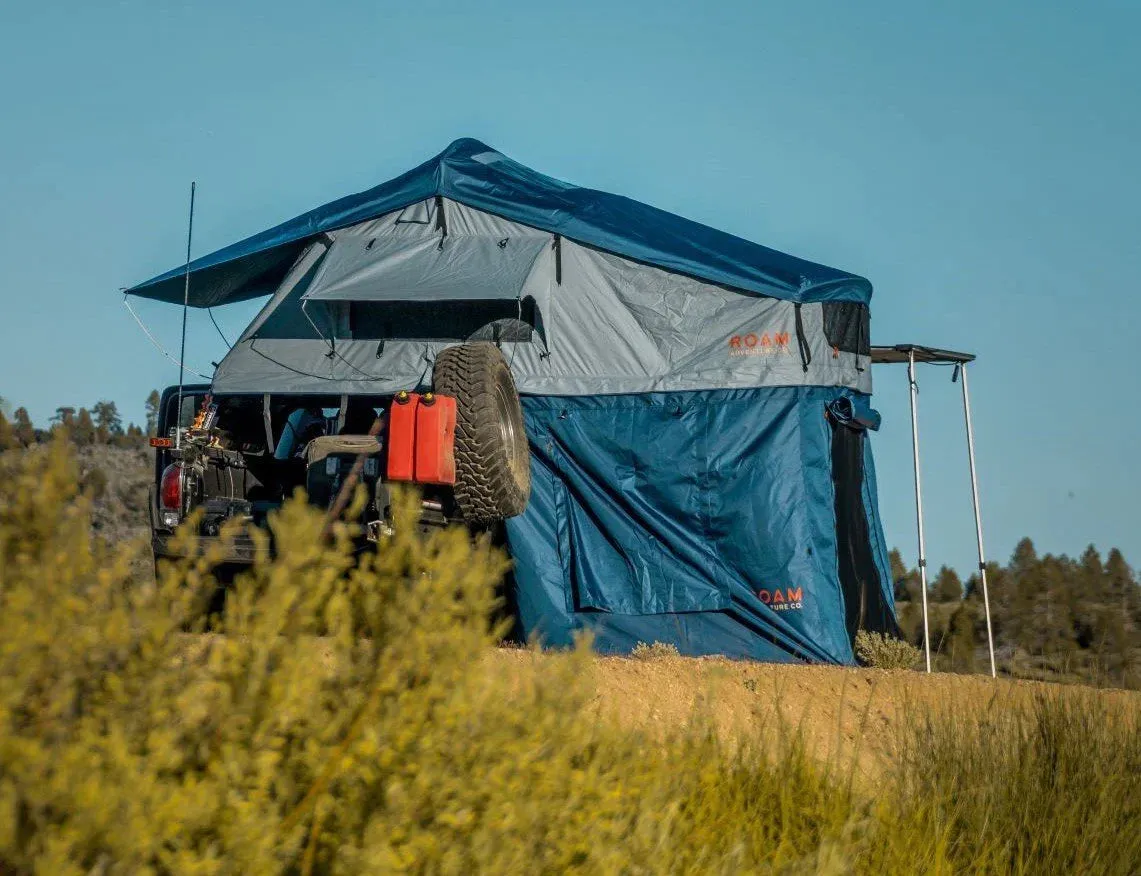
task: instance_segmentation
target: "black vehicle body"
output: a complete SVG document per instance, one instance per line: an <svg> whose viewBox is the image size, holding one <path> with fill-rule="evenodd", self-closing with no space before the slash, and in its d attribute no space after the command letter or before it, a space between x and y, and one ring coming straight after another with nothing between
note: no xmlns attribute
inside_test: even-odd
<svg viewBox="0 0 1141 876"><path fill-rule="evenodd" d="M421 525L431 527L460 522L483 527L523 512L530 492L529 458L518 395L505 360L492 343L468 343L446 349L438 356L432 380L439 393L383 395L245 394L213 395L205 384L168 387L160 398L153 479L149 503L154 557L175 557L181 549L174 534L192 513L196 513L200 551L215 544L223 525L236 518L249 526L264 527L269 516L301 488L312 503L334 514L357 483L365 486L367 500L361 521L366 540L376 541L389 522L389 423L398 420L396 407L423 405L451 411L442 439L429 442L450 461L450 480L415 478L421 494ZM256 541L245 531L230 543L223 561L246 565L256 559ZM417 460L421 449L422 429L415 437Z"/></svg>

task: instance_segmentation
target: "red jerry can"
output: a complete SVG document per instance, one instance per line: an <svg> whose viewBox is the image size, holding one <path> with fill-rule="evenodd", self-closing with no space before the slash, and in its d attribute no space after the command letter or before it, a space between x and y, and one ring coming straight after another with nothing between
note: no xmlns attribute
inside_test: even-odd
<svg viewBox="0 0 1141 876"><path fill-rule="evenodd" d="M387 478L391 481L411 481L415 480L416 427L417 411L421 403L421 397L417 394L403 391L395 396L389 410L388 425L388 447Z"/></svg>
<svg viewBox="0 0 1141 876"><path fill-rule="evenodd" d="M456 477L455 453L456 401L453 397L428 393L420 398L416 413L415 480L420 483L447 485L454 485Z"/></svg>

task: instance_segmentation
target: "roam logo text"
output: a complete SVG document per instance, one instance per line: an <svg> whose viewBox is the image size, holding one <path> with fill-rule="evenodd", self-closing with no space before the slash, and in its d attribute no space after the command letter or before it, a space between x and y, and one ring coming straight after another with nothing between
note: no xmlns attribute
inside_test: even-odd
<svg viewBox="0 0 1141 876"><path fill-rule="evenodd" d="M788 588L762 589L756 592L762 603L774 610L780 611L801 609L803 605L803 587L789 587Z"/></svg>
<svg viewBox="0 0 1141 876"><path fill-rule="evenodd" d="M729 356L764 356L788 354L790 337L789 332L765 332L759 335L751 332L743 335L733 335L728 340Z"/></svg>

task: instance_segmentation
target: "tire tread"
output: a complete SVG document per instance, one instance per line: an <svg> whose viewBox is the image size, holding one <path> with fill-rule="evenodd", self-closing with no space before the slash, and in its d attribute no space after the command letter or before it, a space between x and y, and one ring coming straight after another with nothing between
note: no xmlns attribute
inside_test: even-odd
<svg viewBox="0 0 1141 876"><path fill-rule="evenodd" d="M457 421L455 441L456 471L455 498L460 511L467 522L479 525L491 523L518 515L525 509L530 493L529 465L524 467L527 476L520 478L512 474L496 401L495 385L502 380L508 383L516 409L508 414L516 420L515 436L520 445L516 450L526 460L528 454L517 393L507 363L497 346L488 342L477 342L447 348L438 355L433 372L433 385L436 392L454 397L457 402Z"/></svg>

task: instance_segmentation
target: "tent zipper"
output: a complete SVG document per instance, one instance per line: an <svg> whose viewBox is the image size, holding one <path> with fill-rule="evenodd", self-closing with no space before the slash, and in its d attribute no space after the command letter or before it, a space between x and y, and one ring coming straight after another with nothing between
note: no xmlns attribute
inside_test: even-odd
<svg viewBox="0 0 1141 876"><path fill-rule="evenodd" d="M440 195L435 195L436 219L436 230L440 232L441 236L438 249L442 250L445 239L448 233L444 203L444 198Z"/></svg>
<svg viewBox="0 0 1141 876"><path fill-rule="evenodd" d="M795 324L798 348L802 364L803 371L807 374L812 358L811 349L804 328L802 314L802 305L799 301L794 304Z"/></svg>

